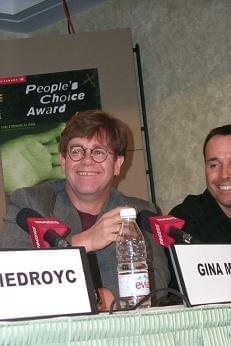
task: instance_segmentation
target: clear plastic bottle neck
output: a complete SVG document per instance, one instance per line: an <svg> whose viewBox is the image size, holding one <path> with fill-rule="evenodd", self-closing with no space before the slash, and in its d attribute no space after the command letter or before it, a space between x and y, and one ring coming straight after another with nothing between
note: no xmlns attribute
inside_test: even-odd
<svg viewBox="0 0 231 346"><path fill-rule="evenodd" d="M121 220L121 222L136 222L136 217L123 217Z"/></svg>

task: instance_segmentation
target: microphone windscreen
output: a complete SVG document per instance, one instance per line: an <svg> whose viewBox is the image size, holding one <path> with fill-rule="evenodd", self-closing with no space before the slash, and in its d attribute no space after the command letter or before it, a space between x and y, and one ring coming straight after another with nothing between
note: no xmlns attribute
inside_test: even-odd
<svg viewBox="0 0 231 346"><path fill-rule="evenodd" d="M150 225L149 218L152 217L158 216L159 215L154 212L146 209L142 210L137 214L137 223L141 229L145 230L151 233L152 233L152 230Z"/></svg>

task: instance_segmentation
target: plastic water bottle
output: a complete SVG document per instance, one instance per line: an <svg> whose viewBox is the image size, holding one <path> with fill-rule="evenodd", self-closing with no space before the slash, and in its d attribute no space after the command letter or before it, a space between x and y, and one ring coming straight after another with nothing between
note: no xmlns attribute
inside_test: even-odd
<svg viewBox="0 0 231 346"><path fill-rule="evenodd" d="M122 308L126 308L126 302L128 308L132 308L143 298L150 293L148 270L146 259L146 247L143 235L136 222L136 210L133 208L125 208L120 211L121 221L121 228L118 236L116 242L117 268L119 288L120 298L123 298L120 304ZM151 306L151 299L149 299L140 306L140 308L146 308Z"/></svg>

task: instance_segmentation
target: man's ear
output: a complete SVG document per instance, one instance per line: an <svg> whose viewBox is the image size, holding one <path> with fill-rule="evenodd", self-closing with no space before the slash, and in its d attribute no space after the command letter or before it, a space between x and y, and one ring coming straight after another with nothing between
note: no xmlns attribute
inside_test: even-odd
<svg viewBox="0 0 231 346"><path fill-rule="evenodd" d="M62 173L65 174L65 165L66 159L64 155L64 154L59 153L59 160Z"/></svg>
<svg viewBox="0 0 231 346"><path fill-rule="evenodd" d="M114 175L117 176L120 174L120 170L125 158L123 157L125 156L117 156L115 163L114 171Z"/></svg>

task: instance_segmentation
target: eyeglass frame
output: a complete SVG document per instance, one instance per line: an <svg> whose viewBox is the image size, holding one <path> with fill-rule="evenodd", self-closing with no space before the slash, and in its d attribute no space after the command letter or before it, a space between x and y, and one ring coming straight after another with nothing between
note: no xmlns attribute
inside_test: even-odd
<svg viewBox="0 0 231 346"><path fill-rule="evenodd" d="M115 153L110 151L107 149L103 147L98 146L93 148L86 148L80 145L71 145L68 149L67 147L67 152L69 156L72 161L76 162L80 161L84 159L86 155L86 151L88 150L90 151L90 155L93 161L97 163L101 163L105 162L108 156L108 154L115 155ZM75 147L79 148L83 150L83 156L79 159L77 160L72 158L70 152L71 148L72 148ZM102 149L101 150L105 151L106 156L105 157L102 161L96 161L93 157L93 151L98 149Z"/></svg>

